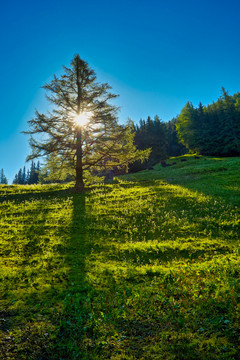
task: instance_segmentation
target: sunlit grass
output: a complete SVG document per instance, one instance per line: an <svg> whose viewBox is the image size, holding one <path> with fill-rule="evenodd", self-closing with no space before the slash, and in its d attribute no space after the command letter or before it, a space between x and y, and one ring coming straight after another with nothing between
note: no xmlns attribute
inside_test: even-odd
<svg viewBox="0 0 240 360"><path fill-rule="evenodd" d="M3 359L196 359L238 359L239 350L240 305L239 258L240 223L238 189L233 180L238 178L239 159L198 159L188 156L186 162L177 161L177 167L161 168L123 177L115 184L91 186L84 196L75 194L64 185L36 186L0 186L1 278L1 317L0 354ZM220 172L217 164L229 168ZM227 171L228 177L223 182L223 176ZM193 179L193 168L198 177Z"/></svg>

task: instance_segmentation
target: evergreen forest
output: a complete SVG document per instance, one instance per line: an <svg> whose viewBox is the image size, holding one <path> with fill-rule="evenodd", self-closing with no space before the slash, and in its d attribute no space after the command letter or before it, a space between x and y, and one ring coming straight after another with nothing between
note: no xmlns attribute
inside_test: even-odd
<svg viewBox="0 0 240 360"><path fill-rule="evenodd" d="M190 152L195 152L203 155L222 156L240 156L240 94L239 92L230 97L229 93L222 87L222 93L218 100L210 105L203 106L201 102L196 109L190 101L183 108L179 116L177 117L176 126L178 138L181 143L185 145Z"/></svg>

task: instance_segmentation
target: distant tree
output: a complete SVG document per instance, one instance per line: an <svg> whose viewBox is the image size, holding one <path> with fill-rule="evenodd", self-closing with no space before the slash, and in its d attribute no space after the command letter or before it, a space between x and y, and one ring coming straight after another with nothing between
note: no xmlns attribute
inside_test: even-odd
<svg viewBox="0 0 240 360"><path fill-rule="evenodd" d="M222 89L222 96L220 100L221 106L220 119L221 117L220 124L220 128L219 137L224 149L221 151L226 154L236 155L240 155L240 124L239 117L240 113L238 113L239 109L239 98L237 103L228 93L223 86Z"/></svg>
<svg viewBox="0 0 240 360"><path fill-rule="evenodd" d="M30 180L30 171L28 168L26 178L26 184L29 184Z"/></svg>
<svg viewBox="0 0 240 360"><path fill-rule="evenodd" d="M176 118L173 118L173 119L169 121L164 124L166 128L167 144L167 150L166 148L167 156L169 157L173 157L180 156L187 153L187 149L183 144L179 142L177 135L176 124Z"/></svg>
<svg viewBox="0 0 240 360"><path fill-rule="evenodd" d="M29 176L28 180L28 184L37 184L39 181L39 177L40 165L38 161L37 166L33 160L31 163L31 164Z"/></svg>
<svg viewBox="0 0 240 360"><path fill-rule="evenodd" d="M5 176L3 168L0 170L0 184L7 184L8 182L6 176Z"/></svg>
<svg viewBox="0 0 240 360"><path fill-rule="evenodd" d="M18 184L18 174L15 174L13 181L13 184Z"/></svg>
<svg viewBox="0 0 240 360"><path fill-rule="evenodd" d="M17 178L18 180L17 179L17 184L24 184L23 181L22 172L23 174L21 167L20 170L19 169Z"/></svg>
<svg viewBox="0 0 240 360"><path fill-rule="evenodd" d="M26 175L26 167L24 166L22 173L22 183L25 184L26 184L27 180Z"/></svg>
<svg viewBox="0 0 240 360"><path fill-rule="evenodd" d="M187 102L185 106L183 108L179 116L177 117L176 126L177 131L180 142L184 145L190 150L197 151L196 131L197 121L197 114L196 110L191 102Z"/></svg>
<svg viewBox="0 0 240 360"><path fill-rule="evenodd" d="M96 75L86 62L81 59L77 54L72 61L70 68L64 67L64 73L60 77L54 76L53 80L43 87L47 92L47 97L54 109L47 114L42 114L36 111L36 117L28 122L31 130L24 132L31 135L30 142L32 150L32 154L28 156L27 160L32 160L40 156L47 156L53 153L58 154L59 159L69 167L75 170L76 181L75 186L76 191L84 191L84 182L83 177L86 170L106 168L123 167L127 168L129 163L137 159L143 160L148 157L149 151L137 151L133 143L133 137L128 128L118 125L117 120L117 116L118 108L110 102L117 97L110 92L111 87L107 83L101 84L96 81ZM43 141L37 136L44 134Z"/></svg>

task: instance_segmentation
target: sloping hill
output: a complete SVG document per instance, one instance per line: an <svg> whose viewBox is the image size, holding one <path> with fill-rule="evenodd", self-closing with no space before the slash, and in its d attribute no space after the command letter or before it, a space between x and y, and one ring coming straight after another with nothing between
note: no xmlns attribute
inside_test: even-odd
<svg viewBox="0 0 240 360"><path fill-rule="evenodd" d="M177 184L183 186L192 190L196 190L210 196L216 196L231 203L239 206L240 202L240 157L226 158L218 158L203 156L186 155L184 156L169 159L166 163L173 166L162 167L160 163L154 167L154 171L147 170L130 176L131 179L154 180L159 179L163 179L172 184Z"/></svg>
<svg viewBox="0 0 240 360"><path fill-rule="evenodd" d="M239 207L239 159L195 158L189 155L186 162L179 159L170 159L175 165L163 168L159 165L153 170L124 176L114 184L90 186L85 195L73 194L66 185L36 186L0 186L0 240L1 262L0 270L1 288L0 305L1 313L0 358L5 359L214 359L239 359L240 286L239 277L240 226Z"/></svg>

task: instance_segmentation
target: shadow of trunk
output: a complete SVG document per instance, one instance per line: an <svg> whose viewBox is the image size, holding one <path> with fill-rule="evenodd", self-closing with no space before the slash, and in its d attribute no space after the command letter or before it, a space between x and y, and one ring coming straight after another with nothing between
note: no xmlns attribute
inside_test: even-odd
<svg viewBox="0 0 240 360"><path fill-rule="evenodd" d="M74 359L78 357L84 356L84 339L87 333L91 333L92 299L94 296L94 290L89 284L86 274L87 274L86 261L91 252L91 241L88 231L86 209L86 195L83 193L74 193L72 198L73 204L73 209L69 243L66 250L66 254L65 263L69 269L67 294L64 300L63 311L61 315L61 324L59 328L59 333L57 337L58 342L55 347L56 352L61 359Z"/></svg>
<svg viewBox="0 0 240 360"><path fill-rule="evenodd" d="M86 241L86 233L87 235L86 226L86 204L85 193L81 194L73 194L73 208L71 228L71 236L67 251L66 262L69 266L70 270L69 279L71 291L76 291L84 287L85 271L85 258L87 255L88 249L88 245Z"/></svg>

